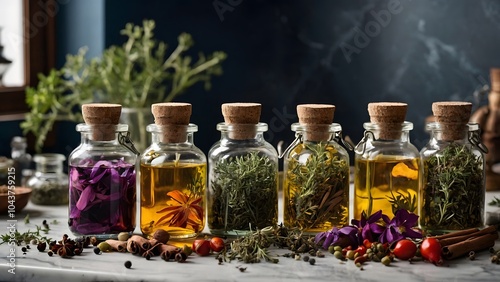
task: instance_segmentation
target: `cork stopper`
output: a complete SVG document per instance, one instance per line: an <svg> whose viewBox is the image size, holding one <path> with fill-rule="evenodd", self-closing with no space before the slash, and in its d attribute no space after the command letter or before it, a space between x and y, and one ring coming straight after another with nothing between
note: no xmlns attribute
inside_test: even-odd
<svg viewBox="0 0 500 282"><path fill-rule="evenodd" d="M380 129L378 138L385 140L393 140L401 138L401 126L405 120L407 109L407 103L389 102L379 102L375 103L368 103L368 110L370 117L370 121L378 125Z"/></svg>
<svg viewBox="0 0 500 282"><path fill-rule="evenodd" d="M297 106L297 112L299 119L299 123L302 125L306 125L306 129L304 139L311 141L321 141L328 140L330 134L329 127L333 121L334 116L335 106L328 104L303 104Z"/></svg>
<svg viewBox="0 0 500 282"><path fill-rule="evenodd" d="M258 124L260 119L261 109L261 104L257 103L224 103L221 107L224 118L225 124L232 125L232 129L229 133L229 138L231 139L242 140L255 138L256 130L256 124Z"/></svg>
<svg viewBox="0 0 500 282"><path fill-rule="evenodd" d="M458 140L463 138L465 129L470 117L472 108L472 104L468 102L434 102L432 105L432 110L437 122L439 122L442 126L442 134L441 139L447 141Z"/></svg>
<svg viewBox="0 0 500 282"><path fill-rule="evenodd" d="M500 92L500 68L491 68L490 71L491 90L493 92Z"/></svg>
<svg viewBox="0 0 500 282"><path fill-rule="evenodd" d="M109 141L115 139L115 130L116 126L119 122L120 117L121 113L121 105L117 104L97 103L90 104L82 104L82 112L83 118L86 124L92 126L92 140L97 141Z"/></svg>
<svg viewBox="0 0 500 282"><path fill-rule="evenodd" d="M155 120L155 124L161 127L163 133L162 142L169 143L180 143L186 141L186 132L192 111L192 105L188 103L182 103L171 102L167 103L157 103L150 106Z"/></svg>

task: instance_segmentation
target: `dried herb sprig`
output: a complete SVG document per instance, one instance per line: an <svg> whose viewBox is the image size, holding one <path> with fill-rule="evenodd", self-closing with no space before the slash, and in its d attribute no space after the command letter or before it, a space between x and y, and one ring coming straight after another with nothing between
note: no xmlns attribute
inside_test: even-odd
<svg viewBox="0 0 500 282"><path fill-rule="evenodd" d="M484 203L484 190L483 186L484 180L482 168L483 162L480 156L475 155L466 145L456 143L452 143L447 147L436 155L432 156L425 161L426 178L426 182L423 194L423 207L421 217L424 228L430 230L455 230L481 226Z"/></svg>
<svg viewBox="0 0 500 282"><path fill-rule="evenodd" d="M237 259L240 261L247 263L257 263L263 260L274 263L278 263L279 259L273 257L269 254L268 249L275 241L274 231L274 227L268 227L255 231L251 231L244 236L231 242L231 248L229 252L225 254L225 260L229 260L229 261Z"/></svg>
<svg viewBox="0 0 500 282"><path fill-rule="evenodd" d="M31 240L36 240L39 242L50 242L51 238L48 237L41 234L41 232L47 233L48 230L41 227L37 225L35 225L36 229L35 231L28 230L28 231L22 233L17 230L12 234L10 233L0 235L0 245L6 243L13 242L18 246L22 245L23 243L25 244L29 244Z"/></svg>
<svg viewBox="0 0 500 282"><path fill-rule="evenodd" d="M495 206L500 207L500 198L494 197L488 204L488 205L493 206Z"/></svg>
<svg viewBox="0 0 500 282"><path fill-rule="evenodd" d="M248 230L249 224L257 228L263 228L275 224L277 217L277 165L266 155L262 155L257 152L252 152L245 155L232 157L221 160L215 164L214 171L215 179L211 180L212 198L212 204L209 213L209 220L210 228L229 231L238 230Z"/></svg>
<svg viewBox="0 0 500 282"><path fill-rule="evenodd" d="M322 143L314 144L309 144L305 143L303 148L297 148L300 150L305 149L311 152L306 162L303 163L292 157L289 161L287 172L287 183L285 189L290 192L289 198L285 201L287 216L290 221L285 223L290 226L296 226L302 229L323 228L326 221L333 225L343 225L347 223L348 190L349 188L349 167L347 161L337 156L337 150L331 145Z"/></svg>
<svg viewBox="0 0 500 282"><path fill-rule="evenodd" d="M388 199L391 204L393 215L394 213L395 215L398 210L403 209L411 212L415 212L417 210L418 204L416 194L412 196L410 192L407 192L407 196L400 192L397 192L397 196L396 194L395 196L391 189L391 196L388 196Z"/></svg>

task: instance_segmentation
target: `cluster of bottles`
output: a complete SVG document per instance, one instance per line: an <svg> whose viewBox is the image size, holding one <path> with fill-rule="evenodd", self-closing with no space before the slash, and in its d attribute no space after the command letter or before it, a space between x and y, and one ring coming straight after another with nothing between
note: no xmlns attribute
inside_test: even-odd
<svg viewBox="0 0 500 282"><path fill-rule="evenodd" d="M482 226L484 210L484 161L478 126L468 123L472 104L463 102L441 102L432 104L436 122L426 125L432 136L427 146L419 152L410 142L409 133L413 126L411 122L405 121L407 105L403 103L369 103L370 122L364 123L365 135L355 149L354 172L354 189L350 190L350 159L346 148L353 150L343 139L341 125L333 122L335 106L323 104L306 104L297 106L298 122L291 125L296 138L281 155L263 138L268 124L260 122L261 105L254 103L231 103L221 105L224 121L217 125L222 138L212 146L207 156L193 144L193 134L198 127L190 122L191 105L186 103L160 103L151 105L155 123L147 126L147 131L152 134L152 144L142 152L137 152L129 138L127 125L118 123L122 106L114 104L85 104L82 109L85 124L76 125L82 136L82 143L69 156L69 223L71 231L77 235L94 235L102 238L115 236L120 232L132 232L135 228L136 198L138 198L140 229L147 236L159 229L167 230L173 238L185 238L197 236L207 225L211 233L221 235L234 235L278 224L278 158L284 157L283 188L283 206L284 224L289 227L297 227L308 233L315 233L346 225L350 217L359 219L363 215L368 216L380 210L392 217L400 208L420 215L420 227L430 232L441 232ZM348 201L350 192L353 196L353 202ZM136 195L136 182L139 188Z"/></svg>

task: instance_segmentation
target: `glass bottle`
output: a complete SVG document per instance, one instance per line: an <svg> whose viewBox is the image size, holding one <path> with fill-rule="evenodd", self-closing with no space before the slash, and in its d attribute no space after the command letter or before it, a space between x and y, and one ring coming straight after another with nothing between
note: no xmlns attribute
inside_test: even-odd
<svg viewBox="0 0 500 282"><path fill-rule="evenodd" d="M418 204L420 183L423 172L417 148L410 141L409 134L413 127L412 122L404 121L406 113L407 105L403 103L370 103L368 106L371 122L364 123L364 137L355 148L355 171L353 215L355 219L361 219L363 213L366 218L380 210L391 219L400 208L412 213L418 214Z"/></svg>
<svg viewBox="0 0 500 282"><path fill-rule="evenodd" d="M191 104L185 103L159 103L152 105L152 112L155 118L155 124L147 125L147 131L152 134L152 143L142 154L140 158L140 226L143 234L149 236L159 229L164 229L170 233L171 238L183 238L196 237L205 227L206 189L206 173L207 168L205 155L199 148L194 145L193 135L198 129L197 125L189 123L191 112Z"/></svg>
<svg viewBox="0 0 500 282"><path fill-rule="evenodd" d="M440 234L463 229L483 227L485 199L484 154L488 151L481 141L478 124L468 123L472 105L467 102L438 102L433 104L433 110L437 122L427 124L427 130L431 133L429 143L420 151L425 174L421 196L420 227L429 234Z"/></svg>
<svg viewBox="0 0 500 282"><path fill-rule="evenodd" d="M18 136L14 136L11 141L11 157L14 162L15 174L15 180L16 186L21 186L23 182L23 171L30 168L32 158L30 154L26 152L27 145L26 138Z"/></svg>
<svg viewBox="0 0 500 282"><path fill-rule="evenodd" d="M63 163L66 159L64 155L60 154L36 154L33 159L36 165L36 170L34 175L27 180L26 185L32 189L32 194L30 199L34 204L45 205L57 205L68 204L68 176L63 171Z"/></svg>
<svg viewBox="0 0 500 282"><path fill-rule="evenodd" d="M81 133L81 144L69 155L69 227L72 233L78 236L83 235L91 235L102 239L116 237L119 232L132 232L135 228L136 204L136 177L135 164L137 157L128 147L128 125L118 123L122 106L115 104L83 104L82 109L85 124L78 124L75 129Z"/></svg>
<svg viewBox="0 0 500 282"><path fill-rule="evenodd" d="M222 111L225 122L217 124L217 128L221 133L221 138L211 148L209 152L209 179L210 187L207 194L208 206L208 226L212 234L223 235L240 235L251 230L262 229L269 226L277 225L278 209L278 155L273 146L264 139L264 133L268 128L267 124L259 122L261 109L261 104L253 103L227 103L222 105Z"/></svg>
<svg viewBox="0 0 500 282"><path fill-rule="evenodd" d="M342 140L342 126L336 122L332 124L335 106L323 104L306 104L296 106L300 122L292 124L291 128L295 133L296 139L287 149L284 154L284 182L283 186L284 202L284 222L287 227L292 228L297 227L307 233L315 233L329 230L333 227L341 227L348 224L349 212L349 156L347 152L337 141Z"/></svg>

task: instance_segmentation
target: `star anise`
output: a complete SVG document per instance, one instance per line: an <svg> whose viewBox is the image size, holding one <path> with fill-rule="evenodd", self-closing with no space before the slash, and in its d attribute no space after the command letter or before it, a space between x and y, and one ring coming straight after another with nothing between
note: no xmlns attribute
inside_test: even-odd
<svg viewBox="0 0 500 282"><path fill-rule="evenodd" d="M169 226L176 227L187 228L188 226L195 230L199 230L203 217L203 208L200 204L202 197L197 197L193 194L187 195L179 190L175 190L168 193L167 194L171 199L167 201L167 207L157 212L158 213L165 213L165 215L160 218L156 224L160 224L166 222Z"/></svg>

